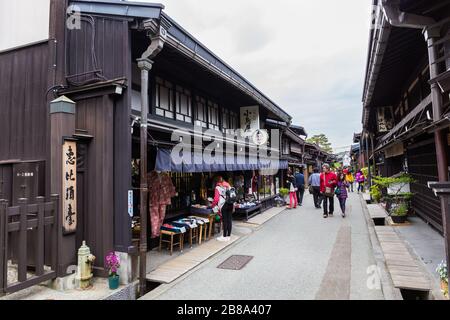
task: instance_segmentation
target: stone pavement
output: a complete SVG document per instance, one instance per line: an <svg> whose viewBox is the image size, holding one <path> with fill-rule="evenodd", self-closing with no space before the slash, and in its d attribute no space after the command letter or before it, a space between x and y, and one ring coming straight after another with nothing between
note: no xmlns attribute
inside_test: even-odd
<svg viewBox="0 0 450 320"><path fill-rule="evenodd" d="M293 210L287 210L279 214L227 249L206 262L192 272L170 284L160 286L141 299L184 300L210 299L214 300L263 299L271 300L332 299L384 299L381 289L377 285L368 287L376 264L373 254L367 226L359 195L351 194L348 203L348 217L344 220L337 211L334 218L322 219L322 211L314 208L311 195L306 194L303 207ZM232 255L247 255L255 257L240 271L224 270L216 267Z"/></svg>

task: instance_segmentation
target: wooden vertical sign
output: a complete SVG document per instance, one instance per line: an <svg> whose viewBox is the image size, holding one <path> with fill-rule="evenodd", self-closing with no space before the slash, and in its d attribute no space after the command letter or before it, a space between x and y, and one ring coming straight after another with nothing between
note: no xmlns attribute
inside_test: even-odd
<svg viewBox="0 0 450 320"><path fill-rule="evenodd" d="M63 161L62 165L63 171L63 192L62 196L63 210L62 212L63 216L63 230L65 234L76 232L77 220L77 210L76 175L77 166L76 159L77 146L75 141L65 140L63 146Z"/></svg>

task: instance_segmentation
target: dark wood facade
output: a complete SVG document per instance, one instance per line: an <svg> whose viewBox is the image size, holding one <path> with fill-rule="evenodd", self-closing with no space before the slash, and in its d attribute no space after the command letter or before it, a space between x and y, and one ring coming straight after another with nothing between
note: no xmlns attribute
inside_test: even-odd
<svg viewBox="0 0 450 320"><path fill-rule="evenodd" d="M96 258L95 265L96 275L106 275L103 258L111 250L133 254L137 249L132 245L131 218L128 212L128 191L132 189L131 161L132 157L132 93L140 90L140 77L135 62L151 43L146 31L141 28L143 21L151 18L157 21L170 18L161 16L161 6L142 4L142 16L124 9L129 4L114 2L109 3L114 7L113 13L104 7L105 3L82 1L53 1L51 3L50 40L0 53L0 137L0 178L4 185L11 184L12 164L27 161L42 161L45 167L44 194L38 195L48 197L57 190L61 191L62 169L58 154L61 142L64 137L77 140L78 152L77 180L78 200L78 226L75 234L58 234L58 275L63 276L69 265L76 264L76 252L82 241L86 240ZM151 103L150 119L161 122L166 126L184 127L180 122L155 115L155 87L156 77L164 78L189 89L192 93L215 102L221 107L217 126L224 130L223 115L226 111L234 111L239 118L238 110L240 106L264 104L260 109L260 115L263 120L269 117L289 121L290 117L244 79L200 44L195 47L201 57L214 60L215 70L209 70L174 45L175 37L186 42L187 47L196 40L175 23L169 30L172 40L154 60L154 66L150 73L150 87L149 96ZM76 105L74 115L50 115L49 102L62 94L74 101ZM80 29L67 30L65 24L66 8L69 3L85 5ZM2 187L0 194L4 197L12 197L12 187ZM217 73L226 73L234 77L232 81ZM130 4L134 9L139 4ZM185 122L184 128L190 129Z"/></svg>
<svg viewBox="0 0 450 320"><path fill-rule="evenodd" d="M415 180L411 185L411 191L414 195L412 205L413 211L445 236L447 252L447 261L450 262L450 224L448 204L433 193L428 185L432 182L443 182L449 180L448 159L450 154L449 143L449 123L447 119L450 106L448 80L449 55L448 18L450 14L450 4L442 1L434 0L401 0L390 5L393 10L382 10L370 35L368 60L363 100L363 121L362 146L366 145L367 161L372 167L371 173L391 176L402 171L409 173ZM374 6L385 6L390 4L374 0ZM411 23L405 24L406 19ZM377 165L373 171L373 164Z"/></svg>

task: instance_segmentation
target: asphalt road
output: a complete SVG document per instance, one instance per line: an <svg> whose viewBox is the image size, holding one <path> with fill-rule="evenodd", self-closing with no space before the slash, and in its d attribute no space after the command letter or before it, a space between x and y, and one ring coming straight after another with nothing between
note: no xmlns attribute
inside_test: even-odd
<svg viewBox="0 0 450 320"><path fill-rule="evenodd" d="M385 299L380 289L367 287L368 279L373 273L373 268L375 264L366 223L358 194L350 194L348 201L348 218L342 219L336 200L336 212L333 218L323 219L321 210L315 209L312 202L312 196L305 194L304 206L294 210L287 210L278 215L234 245L205 263L194 272L172 284L158 290L160 294L151 298L166 300L260 300L344 299L370 300ZM232 255L247 255L255 257L241 270L237 271L218 269L217 266ZM245 233L245 229L237 228L237 232Z"/></svg>

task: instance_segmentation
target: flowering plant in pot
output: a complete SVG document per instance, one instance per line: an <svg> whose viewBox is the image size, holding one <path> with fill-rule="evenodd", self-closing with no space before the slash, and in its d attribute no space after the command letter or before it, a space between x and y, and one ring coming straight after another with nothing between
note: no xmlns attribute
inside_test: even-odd
<svg viewBox="0 0 450 320"><path fill-rule="evenodd" d="M447 265L445 261L442 261L438 266L436 270L436 271L439 275L441 282L441 289L444 296L448 298L449 297L448 282L448 270Z"/></svg>
<svg viewBox="0 0 450 320"><path fill-rule="evenodd" d="M109 287L112 291L113 290L117 289L119 286L119 279L118 270L120 266L120 260L118 256L117 256L115 252L111 252L105 257L106 266L109 272Z"/></svg>

